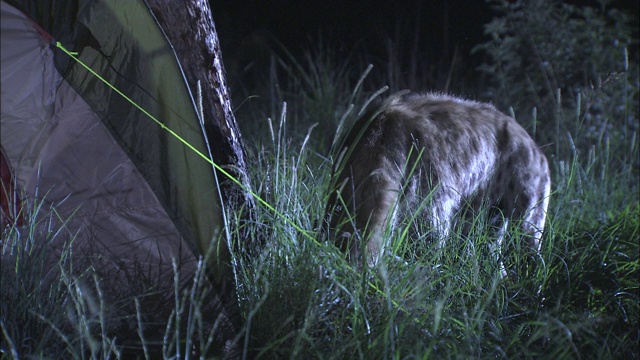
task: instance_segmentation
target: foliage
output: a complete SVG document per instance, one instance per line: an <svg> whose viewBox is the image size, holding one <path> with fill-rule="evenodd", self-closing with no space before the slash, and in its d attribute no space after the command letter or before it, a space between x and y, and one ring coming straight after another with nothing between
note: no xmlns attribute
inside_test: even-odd
<svg viewBox="0 0 640 360"><path fill-rule="evenodd" d="M309 163L306 158L315 155L303 147L295 150L274 152L262 148L254 172L257 182L272 185L274 207L305 229L304 234L295 230L282 218L266 210L257 221L269 230L267 245L260 257L241 267L241 303L247 318L248 350L259 358L397 358L434 356L440 358L571 358L594 354L604 358L636 356L639 307L638 278L640 267L637 242L640 218L637 188L628 188L627 177L634 177L631 166L622 170L615 179L601 178L600 173L576 160L570 163L570 171L555 175L558 188L552 198L549 226L543 240L541 256L537 259L516 246L507 255L512 264L528 264L515 267L508 278L502 279L495 259L487 254L492 238L480 225L469 236L453 235L446 248L439 249L428 243L409 244L402 228L388 234L392 249L379 268L353 267L333 245L308 239L305 234L316 234L315 227L324 210L317 191L327 181L324 163L318 168L294 166L296 162Z"/></svg>
<svg viewBox="0 0 640 360"><path fill-rule="evenodd" d="M270 208L261 207L248 232L265 236L265 247L252 258L244 256L236 214L228 214L229 227L238 245L233 247L238 301L246 325L238 335L247 358L378 358L638 358L640 305L639 202L638 77L637 56L624 51L631 43L626 16L611 10L582 8L538 0L528 1L494 2L501 15L486 27L493 39L477 48L489 57L481 71L491 80L490 95L501 107L513 106L516 115L539 109L528 122L551 162L554 186L541 253L535 257L516 245L503 254L511 272L502 279L498 262L487 253L493 240L480 220L469 236L454 232L445 247L407 237L404 227L385 234L392 245L378 268L351 265L337 248L317 234L318 221L322 218L333 158L327 147L336 128L345 128L372 95L361 86L370 69L364 72L348 60L341 62L329 51L310 52L300 61L287 54L273 58L272 71L263 89L267 101L249 101L242 110L243 130L260 131L254 146L249 148L250 176ZM36 216L24 228L11 227L2 230L1 320L2 358L125 358L122 336L106 322L99 282L77 264L68 248L58 249L56 267L43 266L58 232L35 232ZM203 268L186 291L176 290L174 301L165 305L172 315L159 339L149 337L147 321L139 315L134 322L140 358L185 358L193 354L187 349L211 350L211 333L199 332L197 326L208 309ZM159 342L162 348L157 354L148 351ZM418 219L406 226L424 226ZM387 79L397 79L399 74L388 74Z"/></svg>
<svg viewBox="0 0 640 360"><path fill-rule="evenodd" d="M280 118L279 110L282 103L287 102L287 128L281 130L286 132L291 140L300 140L311 126L320 125L311 141L315 148L326 150L331 142L341 116L351 104L364 96L361 86L352 87L359 79L355 64L349 56L340 58L334 50L319 40L318 44L306 52L301 59L297 58L281 45L279 51L272 54L268 75L263 86L258 86L245 94L246 98L235 114L245 134L249 134L251 140L266 141L269 133L273 139L272 126L266 127L267 123L259 120L267 118L276 119Z"/></svg>
<svg viewBox="0 0 640 360"><path fill-rule="evenodd" d="M615 9L606 8L608 1L600 1L601 7L597 9L544 0L518 1L491 0L497 16L485 26L485 33L491 40L475 47L473 51L486 56L486 61L478 70L487 77L489 85L483 95L505 110L512 106L520 122L539 126L541 134L563 134L568 131L577 136L576 130L580 129L580 145L588 149L588 143L603 136L615 141L639 129L637 100L639 86L637 41L632 34L633 26L637 26L637 19ZM578 114L576 121L565 121L571 119L571 114ZM530 114L535 107L538 116ZM544 141L558 140L545 137Z"/></svg>
<svg viewBox="0 0 640 360"><path fill-rule="evenodd" d="M168 280L175 288L169 303L161 295L161 290L147 273L139 271L129 277L126 285L112 283L101 274L99 266L87 262L74 245L74 238L67 235L64 229L65 219L51 220L57 216L55 210L48 211L43 208L44 200L38 200L32 208L24 209L25 225L13 224L2 230L0 261L2 272L0 276L1 299L0 306L0 330L2 334L0 353L2 359L124 359L137 356L141 358L181 358L189 354L220 353L219 335L225 325L219 302L212 295L211 283L206 277L207 253L198 263L196 273L187 278L187 288L179 288L180 270L174 265L174 278ZM132 297L129 288L140 290Z"/></svg>

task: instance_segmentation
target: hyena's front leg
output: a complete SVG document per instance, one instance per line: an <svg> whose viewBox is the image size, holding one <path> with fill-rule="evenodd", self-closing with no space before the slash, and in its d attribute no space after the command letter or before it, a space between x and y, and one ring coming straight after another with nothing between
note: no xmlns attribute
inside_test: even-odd
<svg viewBox="0 0 640 360"><path fill-rule="evenodd" d="M369 202L371 207L367 209L375 209L370 215L368 219L361 218L359 221L366 222L365 228L366 258L370 266L376 265L380 257L384 252L387 244L386 235L389 229L394 228L397 216L397 212L398 200L400 192L400 179L394 177L389 174L382 171L378 171L371 176L377 186L370 188L363 192L363 196L369 198L364 202ZM367 214L363 211L359 213Z"/></svg>
<svg viewBox="0 0 640 360"><path fill-rule="evenodd" d="M421 220L430 225L442 247L459 217L460 210L470 206L469 215L479 214L481 209L495 209L498 215L492 224L496 228L497 241L493 251L500 256L503 239L507 236L507 224L519 223L531 249L538 251L545 221L549 192L549 169L543 154L523 128L513 119L506 116L490 105L437 94L413 94L405 96L395 96L384 102L380 108L363 116L354 125L341 146L345 150L334 166L332 183L344 185L338 193L334 187L330 196L325 219L325 232L335 239L341 230L352 240L346 248L343 241L338 240L353 256L362 255L355 237L366 243L367 257L370 263L375 263L384 250L384 235L388 226L395 226L396 216L404 220L415 218L416 210L421 212ZM421 205L425 195L428 202L426 209ZM402 204L398 210L399 196Z"/></svg>
<svg viewBox="0 0 640 360"><path fill-rule="evenodd" d="M353 178L358 179L356 174L354 178L353 171L348 171L352 175L347 178L346 186L352 186L353 191L341 191L345 194L351 219L349 224L344 223L346 213L342 214L343 229L349 232L342 231L342 237L349 237L349 252L353 260L360 261L364 257L371 266L375 266L386 247L385 233L395 225L398 200L400 194L402 177L397 167L382 157L379 161L380 167L370 172L363 182L354 183ZM354 196L348 196L351 192Z"/></svg>
<svg viewBox="0 0 640 360"><path fill-rule="evenodd" d="M387 230L394 227L398 210L398 199L401 195L405 178L404 167L407 162L408 146L411 146L410 136L400 121L389 121L384 117L371 117L372 114L363 116L345 140L344 147L334 166L332 177L333 188L329 198L323 224L323 232L336 240L342 250L349 253L352 261L361 263L366 261L371 265L376 265L386 246L385 234Z"/></svg>

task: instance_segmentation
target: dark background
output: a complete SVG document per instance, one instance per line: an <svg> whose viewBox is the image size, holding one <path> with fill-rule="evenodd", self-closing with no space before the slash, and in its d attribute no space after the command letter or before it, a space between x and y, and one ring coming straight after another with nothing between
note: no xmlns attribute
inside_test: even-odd
<svg viewBox="0 0 640 360"><path fill-rule="evenodd" d="M375 71L383 71L389 56L385 41L392 41L403 59L408 59L417 41L420 52L421 65L430 66L432 71L446 73L455 51L459 61L469 62L469 68L473 69L480 59L473 59L470 55L471 48L484 40L483 25L492 19L491 7L481 0L385 1L336 1L332 0L266 1L213 1L211 3L214 20L222 46L222 52L232 92L237 94L239 86L252 87L252 82L267 71L269 58L273 51L282 53L283 49L300 59L306 50L317 50L320 43L334 52L338 58L357 57L360 63L371 63L376 66ZM428 87L438 87L438 84L424 84ZM410 65L400 64L404 68Z"/></svg>
<svg viewBox="0 0 640 360"><path fill-rule="evenodd" d="M271 35L294 52L302 49L321 34L325 40L336 45L344 52L348 52L358 45L374 53L381 51L381 41L384 36L394 36L397 31L419 31L423 36L424 46L431 46L434 52L450 51L453 46L458 45L467 49L482 40L482 25L491 19L491 9L481 0L390 1L364 1L300 0L293 1L212 1L212 10L220 38L229 45L224 51L233 52L233 45L223 39L238 39L244 43L251 34ZM417 20L418 29L414 28Z"/></svg>
<svg viewBox="0 0 640 360"><path fill-rule="evenodd" d="M481 59L474 59L470 53L471 47L486 40L482 26L490 21L494 14L489 4L481 0L415 0L387 1L373 0L362 1L342 0L211 0L211 6L214 19L222 45L223 56L227 67L245 66L253 61L257 61L268 51L274 49L274 42L278 42L293 54L298 54L318 42L319 38L347 57L355 51L375 57L384 57L384 38L411 40L418 31L420 47L432 64L449 64L455 51L472 66ZM607 8L617 8L638 14L640 0L615 0L607 4ZM569 4L601 7L597 0L564 0Z"/></svg>
<svg viewBox="0 0 640 360"><path fill-rule="evenodd" d="M387 84L392 92L407 89L414 91L441 91L483 101L493 101L492 95L486 91L492 81L487 74L477 70L480 65L490 61L483 51L472 53L474 46L490 41L490 37L484 34L484 25L500 14L485 0L374 0L362 1L340 0L210 0L211 7L222 49L222 54L237 120L242 127L269 116L275 117L283 100L289 103L288 115L293 119L293 104L301 101L295 97L302 93L299 88L290 86L286 81L299 81L294 77L289 77L288 72L294 59L304 67L309 67L305 54L329 51L338 62L331 64L347 63L349 91L353 89L367 64L374 65L373 71L366 78L362 88L369 95ZM614 8L638 15L640 0L612 0L606 4L607 10ZM601 5L599 0L547 0L600 9ZM264 132L251 128L242 128L246 134ZM281 92L280 96L274 96L274 83ZM306 130L308 124L304 123L299 127ZM631 54L636 54L638 49L631 49ZM338 109L330 104L325 108ZM306 119L312 123L320 120ZM633 35L637 39L638 29ZM277 81L272 81L276 73Z"/></svg>

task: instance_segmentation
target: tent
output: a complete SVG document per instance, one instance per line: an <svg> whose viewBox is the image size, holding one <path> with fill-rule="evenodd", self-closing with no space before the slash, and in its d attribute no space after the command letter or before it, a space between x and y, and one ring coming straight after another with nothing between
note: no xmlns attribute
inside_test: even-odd
<svg viewBox="0 0 640 360"><path fill-rule="evenodd" d="M202 154L211 154L193 95L186 81L177 54L144 0L111 0L103 1L1 1L1 131L3 195L3 224L25 221L28 208L41 207L36 220L41 230L60 229L67 234L65 243L52 243L51 255L72 243L74 254L92 265L114 297L137 294L131 279L143 275L159 288L166 287L167 296L172 296L174 259L179 265L184 282L195 271L197 258L213 247L214 251L211 273L218 284L229 283L229 253L224 234L222 202L213 166L169 132L167 127ZM123 93L118 93L99 77Z"/></svg>

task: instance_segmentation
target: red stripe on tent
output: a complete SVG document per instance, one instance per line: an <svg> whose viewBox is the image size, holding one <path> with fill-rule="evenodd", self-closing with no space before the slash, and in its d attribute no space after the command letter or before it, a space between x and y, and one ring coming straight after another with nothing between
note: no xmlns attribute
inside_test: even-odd
<svg viewBox="0 0 640 360"><path fill-rule="evenodd" d="M51 43L53 40L53 36L50 34L36 23L37 22L31 21L31 23L33 26L47 42Z"/></svg>

